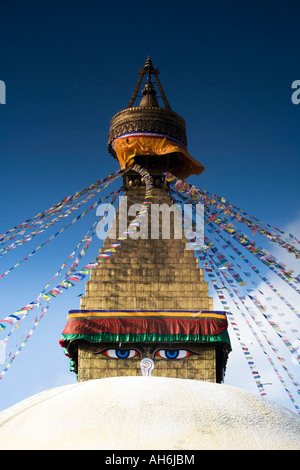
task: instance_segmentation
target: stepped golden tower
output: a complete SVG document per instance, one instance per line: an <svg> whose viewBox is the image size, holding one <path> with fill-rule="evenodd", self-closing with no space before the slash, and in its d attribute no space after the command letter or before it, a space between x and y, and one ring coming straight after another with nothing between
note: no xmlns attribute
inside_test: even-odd
<svg viewBox="0 0 300 470"><path fill-rule="evenodd" d="M60 343L70 358L72 370L77 374L79 382L103 377L145 375L188 378L211 382L222 382L230 343L227 331L227 321L225 313L214 311L212 298L209 297L208 286L193 250L189 249L182 225L177 223L175 205L169 194L168 182L164 176L166 171L183 179L193 174L200 175L205 168L188 153L185 120L171 109L159 79L159 70L153 67L149 56L143 69L139 69L139 79L127 108L117 113L111 120L108 141L108 150L124 170L123 181L124 198L120 204L108 236L104 241L103 252L117 240L125 210L129 222L134 218L127 210L134 205L141 207L145 198L145 176L135 168L142 168L152 181L151 216L157 208L159 218L149 217L137 237L127 237L112 256L92 270L90 279L86 284L85 296L81 298L80 310L70 310ZM134 105L143 81L146 81L139 105ZM159 106L157 93L153 81L154 79L165 107ZM167 236L163 235L166 224L168 228Z"/></svg>

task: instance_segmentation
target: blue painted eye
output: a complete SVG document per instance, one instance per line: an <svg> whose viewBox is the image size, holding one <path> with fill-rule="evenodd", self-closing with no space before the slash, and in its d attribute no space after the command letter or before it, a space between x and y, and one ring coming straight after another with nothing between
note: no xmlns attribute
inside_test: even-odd
<svg viewBox="0 0 300 470"><path fill-rule="evenodd" d="M137 350L131 349L108 349L106 350L101 352L101 354L111 358L120 359L132 358L138 356L139 356L139 354Z"/></svg>
<svg viewBox="0 0 300 470"><path fill-rule="evenodd" d="M190 356L195 354L187 350L181 349L174 350L170 349L161 349L155 352L155 356L158 356L165 359L182 359Z"/></svg>
<svg viewBox="0 0 300 470"><path fill-rule="evenodd" d="M130 350L116 350L115 352L117 357L120 358L128 358L130 354Z"/></svg>
<svg viewBox="0 0 300 470"><path fill-rule="evenodd" d="M177 358L179 354L179 350L165 350L165 356L169 359L175 359Z"/></svg>

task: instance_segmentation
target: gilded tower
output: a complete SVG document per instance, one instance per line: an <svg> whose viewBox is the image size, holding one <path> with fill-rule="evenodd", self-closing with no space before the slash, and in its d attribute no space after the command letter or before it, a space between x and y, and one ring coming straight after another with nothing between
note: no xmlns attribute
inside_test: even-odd
<svg viewBox="0 0 300 470"><path fill-rule="evenodd" d="M127 209L135 205L141 206L145 198L145 174L152 180L151 215L158 210L158 218L148 216L147 223L140 227L138 237L127 237L113 256L92 270L90 279L86 284L85 296L81 298L80 310L73 310L69 312L61 343L71 361L71 368L77 375L79 381L115 376L147 375L186 378L212 382L222 382L227 356L230 349L226 315L213 309L213 302L208 293L208 284L204 279L204 274L185 238L182 223L178 224L174 205L164 173L168 172L183 179L193 174L200 175L205 168L188 153L185 120L171 109L159 79L159 70L154 68L149 57L143 69L139 69L139 79L127 108L117 113L111 120L108 141L108 150L124 170L123 181L124 198L120 204L108 236L104 241L103 252L117 240L125 212L129 223L132 217ZM142 97L139 104L135 105L143 81ZM169 218L163 218L162 206ZM158 92L164 106L158 103ZM167 236L164 231L166 223L168 227Z"/></svg>

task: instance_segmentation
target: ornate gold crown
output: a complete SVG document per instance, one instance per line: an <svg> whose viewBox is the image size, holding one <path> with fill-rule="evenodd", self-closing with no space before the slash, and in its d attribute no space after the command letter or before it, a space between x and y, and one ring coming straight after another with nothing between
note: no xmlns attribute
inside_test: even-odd
<svg viewBox="0 0 300 470"><path fill-rule="evenodd" d="M126 109L121 111L114 115L111 121L108 140L108 150L116 159L116 154L112 146L113 140L125 134L136 133L152 133L166 136L178 141L186 147L187 143L186 128L185 120L178 114L172 110L167 99L158 77L159 70L154 68L149 56L146 62L144 68L139 70L139 78L131 99ZM133 106L138 94L143 78L148 73L147 82L142 92L143 96L138 106ZM151 74L155 77L158 88L164 103L165 107L160 107L156 97L157 93L151 80Z"/></svg>

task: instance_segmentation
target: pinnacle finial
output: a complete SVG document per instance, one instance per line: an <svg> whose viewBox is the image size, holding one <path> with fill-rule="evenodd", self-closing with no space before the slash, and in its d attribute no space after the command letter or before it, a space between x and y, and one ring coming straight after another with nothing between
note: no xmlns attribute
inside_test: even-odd
<svg viewBox="0 0 300 470"><path fill-rule="evenodd" d="M150 73L154 71L154 69L150 56L148 56L148 57L145 64L144 69L145 70L147 70L149 74Z"/></svg>
<svg viewBox="0 0 300 470"><path fill-rule="evenodd" d="M169 104L163 89L161 85L158 77L159 73L159 69L154 68L149 54L143 69L139 69L139 78L132 96L127 108L131 108L133 105L138 94L144 75L148 73L148 78L145 90L143 90L143 94L145 97L145 92L149 96L155 97L156 91L153 91L154 87L151 81L151 75L154 75L156 82L165 105L166 109L171 110L171 108ZM151 100L146 106L151 106L159 107L156 97L155 100ZM144 103L145 100L141 102ZM151 93L148 92L151 90ZM142 104L145 106L146 104Z"/></svg>

